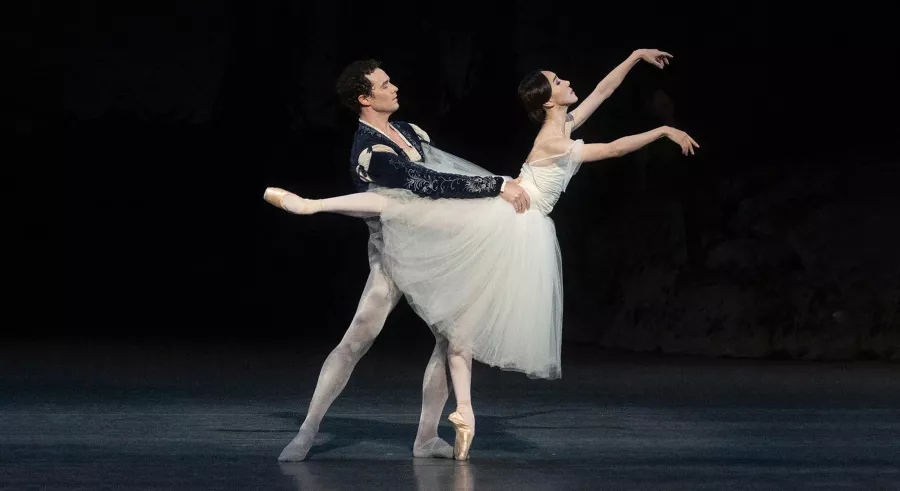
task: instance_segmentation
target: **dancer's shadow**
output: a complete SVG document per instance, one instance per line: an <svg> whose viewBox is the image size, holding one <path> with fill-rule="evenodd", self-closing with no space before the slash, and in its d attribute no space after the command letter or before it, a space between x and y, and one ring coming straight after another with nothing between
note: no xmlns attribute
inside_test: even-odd
<svg viewBox="0 0 900 491"><path fill-rule="evenodd" d="M411 455L412 451L412 442L417 431L417 423L401 423L359 418L329 416L324 421L315 442L307 457L309 459L318 455L364 442L393 446L400 444L406 447ZM555 429L588 428L587 426L540 426L515 424L516 421L531 417L556 413L571 412L572 410L555 409L551 410L524 412L507 416L497 416L481 415L477 416L476 450L499 451L524 454L539 449L537 445L516 436L513 430L524 429ZM443 416L438 429L439 436L452 445L455 437L452 427ZM296 413L284 412L276 412L273 417L293 420L298 427L302 423L302 419L297 419ZM604 425L595 428L606 428ZM286 445L289 438L284 441Z"/></svg>

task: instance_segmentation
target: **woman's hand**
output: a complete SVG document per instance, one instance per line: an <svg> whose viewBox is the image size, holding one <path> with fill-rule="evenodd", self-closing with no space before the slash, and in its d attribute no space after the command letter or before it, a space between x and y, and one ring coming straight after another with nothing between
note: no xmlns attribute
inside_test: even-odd
<svg viewBox="0 0 900 491"><path fill-rule="evenodd" d="M661 69L663 69L665 65L669 65L669 59L674 57L669 53L654 49L640 49L635 51L635 54L641 59Z"/></svg>
<svg viewBox="0 0 900 491"><path fill-rule="evenodd" d="M699 146L686 132L667 126L664 129L665 136L680 146L682 150L683 155L694 155L694 147L700 148Z"/></svg>

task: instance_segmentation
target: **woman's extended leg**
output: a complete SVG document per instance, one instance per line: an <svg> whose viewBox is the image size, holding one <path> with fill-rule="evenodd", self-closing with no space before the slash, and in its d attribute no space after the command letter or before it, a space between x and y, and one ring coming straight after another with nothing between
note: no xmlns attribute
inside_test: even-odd
<svg viewBox="0 0 900 491"><path fill-rule="evenodd" d="M322 212L328 212L357 217L370 217L380 215L386 202L387 198L374 193L365 192L317 200L302 198L291 192L278 188L266 188L264 195L264 200L291 213L306 215Z"/></svg>

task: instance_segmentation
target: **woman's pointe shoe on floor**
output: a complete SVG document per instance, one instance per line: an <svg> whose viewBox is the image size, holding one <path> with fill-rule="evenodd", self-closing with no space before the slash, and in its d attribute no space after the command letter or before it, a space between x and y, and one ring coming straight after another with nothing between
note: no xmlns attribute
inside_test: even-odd
<svg viewBox="0 0 900 491"><path fill-rule="evenodd" d="M293 193L280 188L268 187L264 193L264 200L269 203L291 213L303 215L313 214L322 211L322 204L317 200L310 200L302 198Z"/></svg>
<svg viewBox="0 0 900 491"><path fill-rule="evenodd" d="M455 429L456 435L454 445L454 456L456 460L468 460L468 456L474 435L474 431L473 427L466 423L462 415L458 412L453 412L447 417Z"/></svg>

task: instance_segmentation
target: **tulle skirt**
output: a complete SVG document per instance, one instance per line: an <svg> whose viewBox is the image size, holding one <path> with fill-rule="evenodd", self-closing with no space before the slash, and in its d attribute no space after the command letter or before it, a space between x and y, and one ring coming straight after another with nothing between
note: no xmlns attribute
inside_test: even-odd
<svg viewBox="0 0 900 491"><path fill-rule="evenodd" d="M383 238L382 257L386 269L416 312L437 332L445 336L456 346L471 349L474 360L503 369L522 372L533 378L555 379L561 377L560 354L562 319L562 291L561 258L553 221L537 210L518 215L510 204L499 198L475 199L439 199L421 198L405 190L381 189L374 191L390 198L381 216Z"/></svg>

